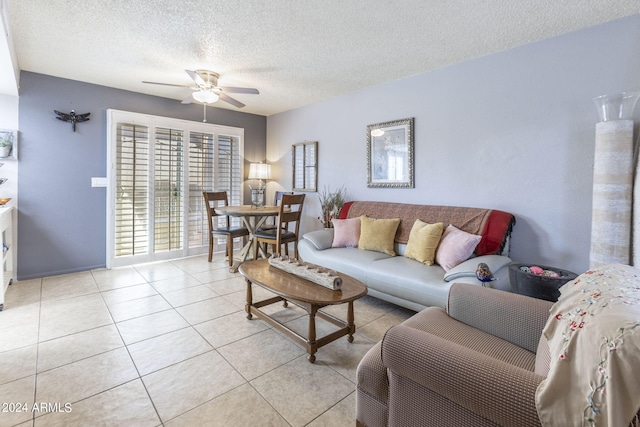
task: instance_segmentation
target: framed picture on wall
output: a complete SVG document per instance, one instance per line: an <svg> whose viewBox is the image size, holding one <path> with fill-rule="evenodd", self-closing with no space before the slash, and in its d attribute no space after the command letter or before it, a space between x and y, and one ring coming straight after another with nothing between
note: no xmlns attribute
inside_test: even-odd
<svg viewBox="0 0 640 427"><path fill-rule="evenodd" d="M314 142L305 142L292 145L293 183L293 191L300 191L313 192L317 191L318 144L315 140Z"/></svg>
<svg viewBox="0 0 640 427"><path fill-rule="evenodd" d="M414 117L400 120L374 124L367 126L367 186L371 188L414 188Z"/></svg>
<svg viewBox="0 0 640 427"><path fill-rule="evenodd" d="M5 159L17 159L18 132L17 130L4 129L0 129L0 158Z"/></svg>

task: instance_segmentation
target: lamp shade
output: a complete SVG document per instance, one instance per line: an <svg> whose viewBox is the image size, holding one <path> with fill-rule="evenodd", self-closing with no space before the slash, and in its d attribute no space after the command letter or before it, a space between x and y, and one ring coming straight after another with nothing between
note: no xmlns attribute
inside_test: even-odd
<svg viewBox="0 0 640 427"><path fill-rule="evenodd" d="M261 163L251 163L250 166L248 178L249 179L267 180L270 179L271 168L269 164Z"/></svg>
<svg viewBox="0 0 640 427"><path fill-rule="evenodd" d="M192 97L197 101L205 104L209 104L217 102L219 98L219 95L210 90L199 90L201 91L193 92Z"/></svg>

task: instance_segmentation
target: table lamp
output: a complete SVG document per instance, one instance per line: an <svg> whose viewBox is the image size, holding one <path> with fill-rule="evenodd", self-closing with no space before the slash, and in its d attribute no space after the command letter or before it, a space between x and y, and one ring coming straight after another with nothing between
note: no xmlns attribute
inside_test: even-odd
<svg viewBox="0 0 640 427"><path fill-rule="evenodd" d="M249 185L251 192L251 202L254 207L258 208L264 205L266 185L264 181L270 179L271 168L269 164L261 163L251 163L250 166L248 178L250 180L257 180L258 182Z"/></svg>

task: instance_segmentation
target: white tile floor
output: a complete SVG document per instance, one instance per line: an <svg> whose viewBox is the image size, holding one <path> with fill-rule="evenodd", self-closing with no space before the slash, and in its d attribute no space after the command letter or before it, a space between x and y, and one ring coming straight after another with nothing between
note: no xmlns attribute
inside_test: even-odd
<svg viewBox="0 0 640 427"><path fill-rule="evenodd" d="M365 297L355 302L356 333L354 342L350 344L343 338L319 349L315 365L308 363L305 350L258 319L247 321L244 310L246 284L241 276L229 272L224 260L218 255L212 264L199 257L111 270L101 270L16 282L7 291L4 311L0 315L0 426L205 426L353 426L355 422L355 372L359 360L383 335L387 328L410 317L413 312L370 297ZM296 330L306 331L305 311L295 306L272 305L266 310ZM346 304L325 309L338 317L346 318ZM318 319L318 334L324 334L333 326ZM254 299L270 296L267 291L254 287Z"/></svg>

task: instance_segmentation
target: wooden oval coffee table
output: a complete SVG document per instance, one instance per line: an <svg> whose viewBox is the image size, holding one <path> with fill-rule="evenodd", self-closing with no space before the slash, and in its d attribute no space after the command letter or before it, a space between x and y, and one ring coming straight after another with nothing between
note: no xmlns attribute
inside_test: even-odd
<svg viewBox="0 0 640 427"><path fill-rule="evenodd" d="M348 341L353 343L353 335L355 331L353 301L366 295L368 290L363 283L349 276L338 273L342 280L341 290L335 291L269 265L267 258L246 262L240 265L239 272L245 277L247 285L246 302L245 309L249 320L254 315L263 320L296 342L305 347L309 355L308 359L311 363L315 362L315 354L319 348L343 336L348 335ZM308 330L307 337L302 336L263 312L260 308L282 301L286 305L289 301L305 309L309 315ZM329 305L335 305L348 303L347 314L347 322L318 310ZM316 338L316 316L321 318L339 327L339 329L321 338ZM276 294L276 297L253 303L252 292L252 284L258 285Z"/></svg>

